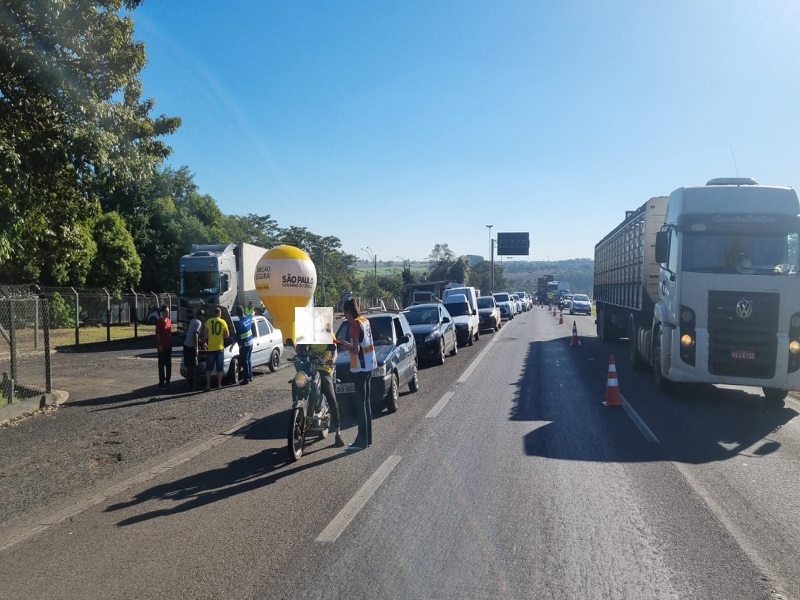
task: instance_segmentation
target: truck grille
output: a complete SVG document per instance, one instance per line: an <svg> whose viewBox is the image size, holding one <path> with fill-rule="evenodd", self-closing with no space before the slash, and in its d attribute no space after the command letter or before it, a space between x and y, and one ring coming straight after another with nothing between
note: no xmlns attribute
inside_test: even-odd
<svg viewBox="0 0 800 600"><path fill-rule="evenodd" d="M709 372L714 375L746 377L769 379L774 378L777 348L777 334L779 310L779 294L759 292L710 291L708 300L709 364ZM747 316L748 302L751 310Z"/></svg>

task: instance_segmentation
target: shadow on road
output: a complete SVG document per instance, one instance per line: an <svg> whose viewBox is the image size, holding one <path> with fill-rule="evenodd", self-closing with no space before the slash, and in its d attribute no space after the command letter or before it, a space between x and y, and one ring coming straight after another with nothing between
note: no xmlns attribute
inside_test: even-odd
<svg viewBox="0 0 800 600"><path fill-rule="evenodd" d="M185 382L172 382L170 389L165 391L158 388L157 384L152 384L126 392L69 402L63 405L62 408L93 407L106 407L104 408L96 408L96 411L109 410L114 410L122 408L128 408L145 404L183 398L202 392L202 390L190 391L186 389Z"/></svg>
<svg viewBox="0 0 800 600"><path fill-rule="evenodd" d="M118 522L117 526L127 526L153 519L178 514L266 486L270 485L281 479L346 457L346 453L341 452L312 462L307 455L300 462L292 463L287 460L287 451L284 447L267 449L256 454L235 460L223 467L196 474L149 488L128 501L110 505L104 512L112 512L126 509L152 500L171 501L176 504L170 507L154 510L126 518Z"/></svg>
<svg viewBox="0 0 800 600"><path fill-rule="evenodd" d="M533 342L528 347L523 372L518 380L512 383L517 388L509 419L535 422L537 426L523 437L526 455L568 460L623 462L641 462L665 460L697 464L726 460L741 455L756 458L763 458L779 450L782 444L769 436L798 415L797 411L779 404L770 404L760 395L737 389L720 388L710 385L683 386L672 395L660 392L653 386L649 372L637 372L628 366L623 351L616 353L620 385L627 400L634 403L637 412L658 437L660 444L647 442L622 407L605 407L602 403L605 397L609 346L592 337L583 341L580 346L570 346L570 337Z"/></svg>

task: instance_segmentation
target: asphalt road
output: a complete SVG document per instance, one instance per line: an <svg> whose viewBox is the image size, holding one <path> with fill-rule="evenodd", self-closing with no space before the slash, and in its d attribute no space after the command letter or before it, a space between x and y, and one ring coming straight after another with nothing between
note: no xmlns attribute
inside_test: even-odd
<svg viewBox="0 0 800 600"><path fill-rule="evenodd" d="M401 396L399 412L375 418L373 448L351 454L332 447L332 438L316 443L297 464L286 461L285 434L288 415L286 372L261 375L253 385L194 395L159 395L144 383L132 393L88 398L0 433L0 579L3 598L462 598L735 599L800 598L799 404L791 398L781 407L767 405L755 390L700 388L674 396L657 393L646 374L630 370L622 344L606 346L594 337L593 318L575 317L582 343L570 346L571 316L561 325L544 309L534 309L446 361L445 365L420 370L420 392ZM97 359L97 374L111 379L144 368L150 382L156 365L131 353ZM610 351L615 357L627 409L603 407ZM56 439L74 438L64 453L94 460L104 452L120 452L122 458L74 465L54 458Z"/></svg>

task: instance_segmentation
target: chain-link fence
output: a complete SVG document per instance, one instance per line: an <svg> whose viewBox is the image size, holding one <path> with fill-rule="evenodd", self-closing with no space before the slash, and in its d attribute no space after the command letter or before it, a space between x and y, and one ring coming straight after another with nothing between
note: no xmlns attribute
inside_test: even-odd
<svg viewBox="0 0 800 600"><path fill-rule="evenodd" d="M49 313L53 347L58 346L136 338L141 334L148 335L153 333L152 327L158 319L160 306L165 305L171 306L172 321L178 323L178 295L171 293L140 293L133 290L128 294L114 295L102 288L96 289L26 285L0 285L0 298L34 296L45 297L49 302ZM37 343L42 342L42 331L32 332Z"/></svg>
<svg viewBox="0 0 800 600"><path fill-rule="evenodd" d="M51 391L50 334L50 301L45 297L40 297L30 294L14 293L0 293L0 370L2 377L0 384L0 404L9 403L16 400L32 397Z"/></svg>

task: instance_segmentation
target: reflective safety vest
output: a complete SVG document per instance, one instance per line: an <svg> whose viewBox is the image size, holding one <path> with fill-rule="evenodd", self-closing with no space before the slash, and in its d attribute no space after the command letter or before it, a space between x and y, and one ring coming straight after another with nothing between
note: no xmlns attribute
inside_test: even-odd
<svg viewBox="0 0 800 600"><path fill-rule="evenodd" d="M377 360L370 324L366 318L360 316L355 319L360 325L363 335L363 340L354 339L350 342L358 345L358 353L350 353L350 372L370 372L377 367Z"/></svg>
<svg viewBox="0 0 800 600"><path fill-rule="evenodd" d="M252 345L253 339L252 327L253 323L253 318L249 315L245 315L239 319L236 324L237 336L237 340L240 345L246 345L244 346Z"/></svg>

